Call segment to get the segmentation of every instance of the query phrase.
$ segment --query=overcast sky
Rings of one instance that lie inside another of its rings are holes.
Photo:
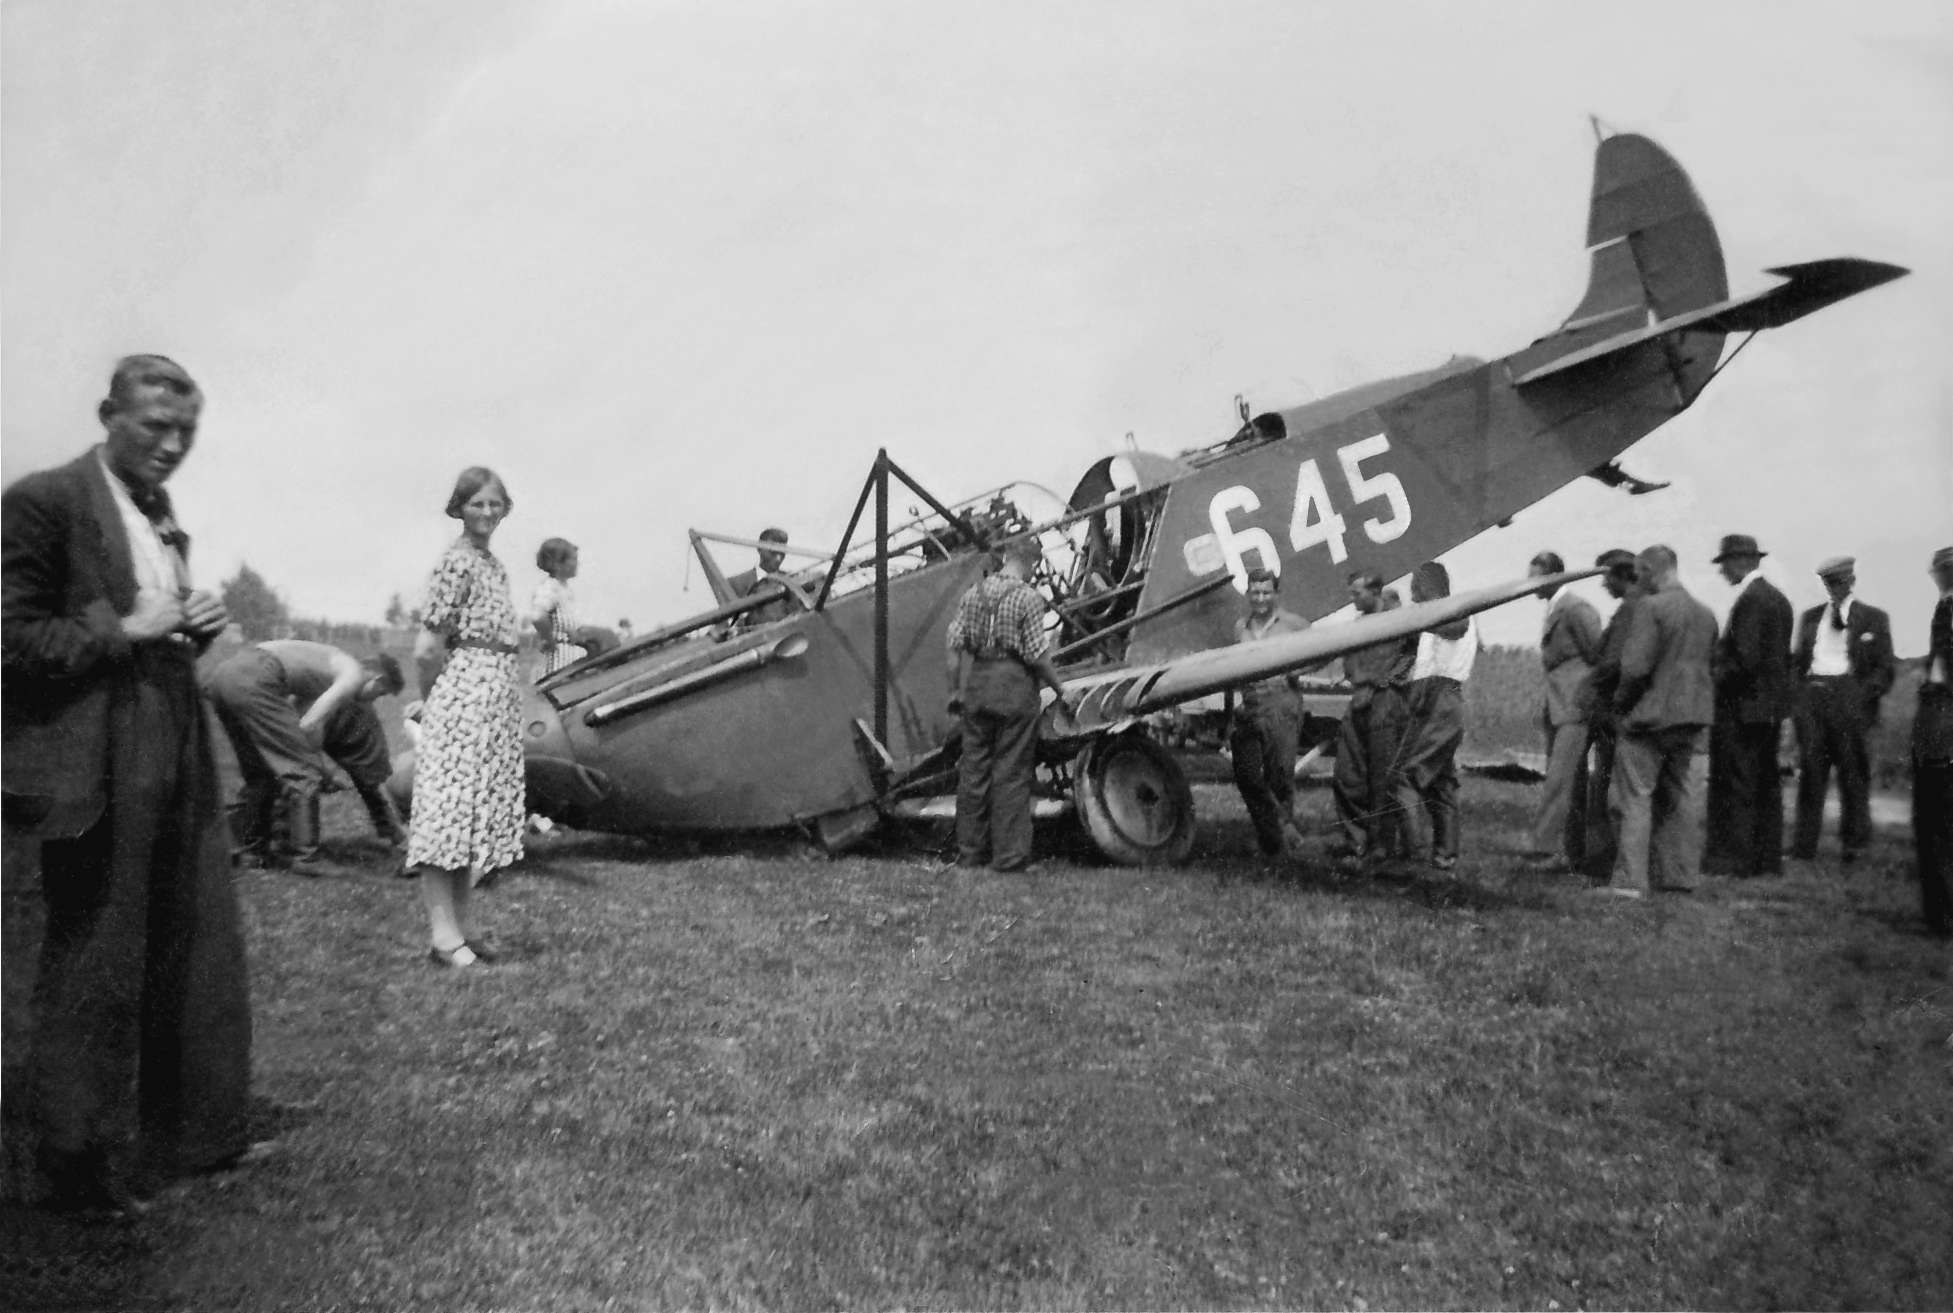
[[[8,0],[0,24],[4,478],[69,457],[100,436],[92,410],[117,355],[156,349],[184,362],[210,399],[196,455],[172,484],[207,584],[250,562],[303,614],[376,622],[394,592],[411,598],[455,527],[440,511],[456,471],[483,462],[505,474],[517,509],[495,541],[525,599],[544,536],[581,544],[585,618],[650,626],[708,605],[684,531],[786,525],[803,542],[837,538],[877,446],[950,500],[1023,478],[1060,492],[1125,438],[1167,453],[1227,435],[1236,392],[1272,409],[1463,354],[1508,354],[1565,318],[1583,289],[1594,116],[1659,141],[1688,169],[1719,228],[1735,292],[1762,289],[1767,266],[1844,254],[1896,262],[1914,275],[1755,340],[1691,410],[1629,451],[1627,468],[1675,487],[1637,499],[1582,482],[1449,557],[1461,585],[1514,576],[1541,546],[1580,561],[1609,546],[1671,541],[1705,601],[1728,603],[1707,562],[1721,533],[1752,532],[1799,606],[1820,600],[1812,565],[1834,552],[1858,555],[1861,597],[1892,610],[1901,653],[1924,649],[1930,550],[1953,541],[1953,7],[1939,3],[1319,4],[1268,2],[682,3],[612,0]],[[1537,606],[1522,602],[1488,620],[1492,638],[1525,642],[1536,632]]]

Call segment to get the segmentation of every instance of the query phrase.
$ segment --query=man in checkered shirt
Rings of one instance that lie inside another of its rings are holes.
[[[1064,686],[1049,657],[1050,642],[1043,626],[1046,603],[1028,581],[1042,557],[1036,538],[1024,538],[1004,547],[1002,568],[972,585],[963,596],[948,631],[952,713],[961,715],[962,739],[957,807],[958,866],[992,866],[999,871],[1023,871],[1030,867],[1032,847],[1032,787],[1039,712],[1037,681],[1047,685],[1064,701]]]

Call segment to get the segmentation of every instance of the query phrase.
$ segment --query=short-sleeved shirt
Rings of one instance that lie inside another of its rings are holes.
[[[964,594],[948,630],[948,646],[952,653],[966,650],[983,659],[1013,655],[1029,663],[1048,655],[1050,643],[1042,622],[1047,608],[1043,598],[1030,584],[1000,570],[974,583]]]
[[[518,622],[505,569],[495,556],[461,538],[448,547],[429,579],[421,611],[422,623],[429,629],[446,631],[453,639],[516,646]]]

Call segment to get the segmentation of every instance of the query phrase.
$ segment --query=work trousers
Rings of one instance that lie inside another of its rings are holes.
[[[1400,817],[1404,810],[1401,754],[1407,707],[1401,690],[1393,686],[1369,690],[1367,702],[1352,701],[1341,722],[1332,785],[1337,814],[1345,842],[1354,853],[1387,852],[1402,845]],[[1357,699],[1367,691],[1359,689]]]
[[[1799,724],[1799,773],[1795,826],[1792,847],[1795,857],[1814,858],[1822,825],[1823,807],[1832,771],[1836,770],[1840,800],[1840,834],[1842,849],[1853,854],[1869,845],[1872,833],[1869,801],[1868,708],[1861,686],[1851,676],[1809,678],[1805,685],[1806,707]]]
[[[1459,784],[1455,758],[1464,736],[1464,705],[1462,684],[1453,678],[1432,676],[1416,681],[1409,688],[1401,776],[1407,795],[1402,802],[1407,845],[1413,855],[1455,859],[1458,851],[1457,803]]]
[[[1611,874],[1618,848],[1610,804],[1610,796],[1618,747],[1618,734],[1611,721],[1594,720],[1589,723],[1589,741],[1590,768],[1588,780],[1586,852],[1583,870],[1595,879],[1607,880]]]
[[[323,780],[319,751],[346,770],[381,837],[392,843],[405,838],[383,788],[392,768],[384,732],[370,704],[355,701],[341,707],[324,725],[321,750],[314,750],[300,727],[301,712],[293,703],[283,667],[272,654],[250,646],[211,670],[204,687],[236,755],[243,780],[233,814],[240,846],[258,848],[270,834],[280,805],[290,798],[304,804],[318,795]]]
[[[47,915],[34,997],[28,1102],[40,1169],[50,1181],[154,1179],[213,1164],[245,1148],[251,1032],[243,937],[232,884],[228,831],[218,811],[216,774],[190,652],[175,645],[143,644],[133,651],[134,677],[110,702],[108,810],[80,837],[43,843],[40,874]]]
[[[963,695],[962,736],[957,803],[958,861],[966,865],[993,865],[1000,870],[1018,869],[1030,861],[1033,846],[1032,795],[1039,712],[1036,684],[1026,666],[1015,658],[974,659]]]
[[[1279,856],[1286,847],[1286,837],[1293,824],[1294,776],[1302,714],[1299,696],[1269,700],[1236,710],[1230,741],[1233,776],[1253,826],[1262,855]]]
[[[1710,773],[1708,791],[1708,836],[1703,868],[1716,873],[1743,877],[1781,873],[1784,810],[1777,766],[1778,722],[1739,722],[1730,709],[1720,708],[1710,734]]]
[[[1703,726],[1678,726],[1646,732],[1623,732],[1618,739],[1609,802],[1618,846],[1611,881],[1615,887],[1646,892],[1652,879],[1657,888],[1688,888],[1694,883],[1701,857],[1701,793],[1696,759],[1704,738]]]
[[[1922,687],[1915,722],[1912,754],[1914,843],[1924,919],[1929,930],[1941,935],[1953,934],[1953,759],[1948,746],[1953,743],[1953,687],[1927,685]]]
[[[1542,717],[1547,746],[1547,760],[1531,838],[1531,851],[1560,857],[1570,868],[1579,869],[1585,861],[1586,819],[1588,725],[1584,721],[1556,725]]]

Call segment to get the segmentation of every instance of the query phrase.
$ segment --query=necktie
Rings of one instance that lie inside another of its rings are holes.
[[[165,546],[180,554],[186,545],[188,537],[174,519],[171,504],[166,493],[159,488],[125,485],[135,506],[151,523]]]
[[[1835,631],[1843,631],[1846,627],[1843,615],[1843,606],[1839,603],[1833,602],[1830,607],[1830,626]]]

